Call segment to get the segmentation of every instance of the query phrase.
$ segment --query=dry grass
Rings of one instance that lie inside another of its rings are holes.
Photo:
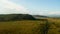
[[[5,22],[0,22],[0,34],[41,34],[41,32],[43,33],[43,30],[45,26],[46,22],[42,21],[34,20],[36,21],[30,20],[24,20],[22,21],[17,21]],[[41,30],[42,30],[42,31],[41,31]]]
[[[49,31],[48,29],[48,34],[60,34],[60,19],[55,19],[52,18],[48,19],[48,20],[50,24]]]
[[[45,21],[33,20],[24,20],[22,21],[16,21],[4,22],[0,22],[0,34],[44,34],[44,31],[46,27],[46,22]],[[60,34],[60,19],[56,19],[50,18],[48,20],[48,25],[51,25],[47,27],[49,27],[47,34]]]

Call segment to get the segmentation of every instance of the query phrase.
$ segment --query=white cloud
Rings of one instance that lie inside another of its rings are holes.
[[[4,14],[17,13],[27,13],[31,14],[44,15],[49,15],[56,14],[60,14],[60,11],[53,11],[43,10],[45,11],[41,10],[32,11],[30,10],[26,10],[28,9],[24,7],[19,4],[14,3],[8,0],[0,0],[0,14]]]
[[[33,13],[31,14],[43,15],[60,15],[60,11],[50,11],[46,10],[48,11],[44,10],[46,11],[42,10],[38,10],[30,13]]]
[[[52,11],[47,14],[52,14],[50,15],[54,14],[58,14],[56,15],[60,14],[60,11]]]
[[[13,13],[29,13],[27,9],[28,8],[25,8],[19,4],[19,5],[8,0],[0,0],[0,14],[4,14],[8,13],[6,14]]]

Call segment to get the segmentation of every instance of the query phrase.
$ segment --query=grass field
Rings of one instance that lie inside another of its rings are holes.
[[[49,31],[48,29],[48,34],[60,34],[60,19],[55,19],[52,18],[48,19],[48,20],[50,24]]]
[[[46,21],[34,20],[24,20],[22,21],[16,21],[4,22],[0,22],[0,34],[45,34],[46,28],[46,24],[47,22]],[[60,34],[60,19],[55,19],[52,18],[48,19],[48,25],[47,23],[48,29],[48,30],[47,34]]]
[[[33,20],[35,21],[31,20],[25,20],[21,21],[16,21],[4,22],[0,22],[0,34],[40,34],[45,33],[43,31],[45,27],[46,22],[45,21]]]

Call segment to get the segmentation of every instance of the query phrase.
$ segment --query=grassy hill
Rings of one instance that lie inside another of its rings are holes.
[[[0,21],[0,34],[60,34],[60,19],[54,18],[50,18],[46,19],[49,21],[43,20],[39,19],[41,20],[36,20],[30,19],[32,20],[28,19],[31,18],[31,17],[35,19],[33,16],[29,15],[22,15],[18,14],[20,15],[7,15],[9,16],[3,15],[5,16],[0,15],[0,20],[1,18],[4,19],[8,19],[6,20],[10,19],[9,20],[13,18],[15,18],[14,21],[13,20],[11,21],[5,21],[7,22],[3,21]],[[28,16],[30,18],[25,18]],[[15,20],[16,19],[21,19],[19,20]],[[23,20],[21,20],[22,17]],[[24,19],[25,19],[25,20],[24,21]]]
[[[26,14],[7,14],[3,15],[5,14],[0,14],[0,21],[12,21],[16,20],[14,21],[21,20],[35,20],[35,19],[32,15]]]

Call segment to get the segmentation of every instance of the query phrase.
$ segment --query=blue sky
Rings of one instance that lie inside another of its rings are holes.
[[[60,11],[60,0],[15,0],[17,1],[14,0],[12,1],[18,4],[20,4],[32,10],[43,10],[56,11]]]
[[[3,7],[4,9],[0,9],[2,11],[2,13],[28,13],[28,14],[38,14],[38,15],[52,15],[53,13],[54,15],[56,14],[59,15],[60,14],[60,0],[3,0],[3,1],[1,0],[0,1],[2,1],[1,4],[6,5],[5,7]],[[4,1],[4,2],[3,2]],[[2,5],[1,5],[2,6]],[[8,6],[8,7],[7,7]],[[20,11],[20,12],[19,11]],[[1,13],[1,12],[0,12]]]

